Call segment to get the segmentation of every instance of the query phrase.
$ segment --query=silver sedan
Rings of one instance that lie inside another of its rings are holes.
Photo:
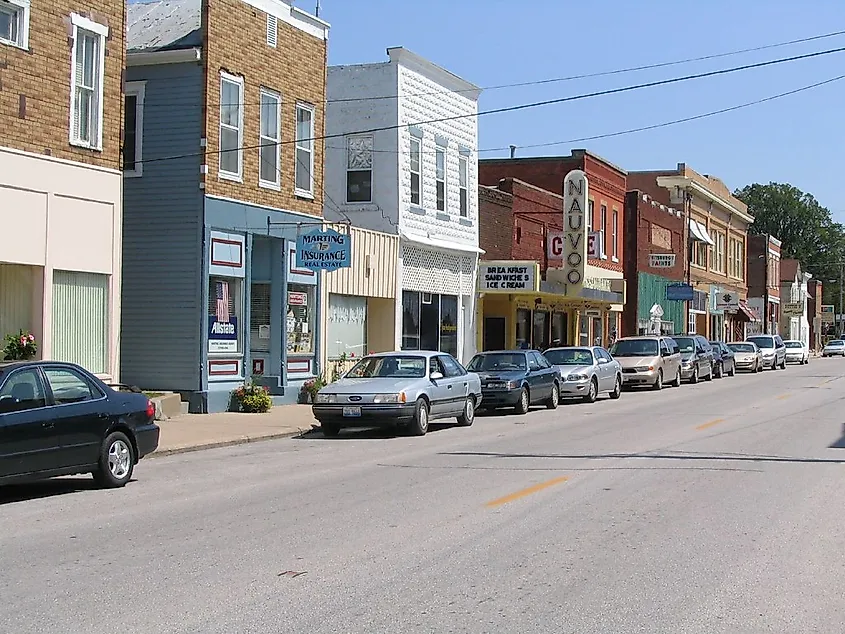
[[[336,436],[342,427],[395,426],[404,428],[414,435],[426,435],[430,419],[457,418],[459,425],[469,426],[473,423],[476,409],[482,401],[481,383],[477,374],[469,372],[449,354],[431,351],[381,353],[365,356],[339,380],[322,388],[317,394],[312,409],[313,415],[321,424],[324,436]]]
[[[743,342],[731,342],[726,345],[734,352],[735,366],[737,370],[745,370],[754,373],[763,371],[763,359],[762,352],[755,343],[747,341]]]
[[[622,389],[622,366],[603,347],[561,347],[548,349],[543,353],[549,362],[556,366],[560,372],[561,379],[560,386],[561,397],[579,397],[586,402],[594,402],[600,393],[609,393],[610,398],[615,399],[620,397]]]

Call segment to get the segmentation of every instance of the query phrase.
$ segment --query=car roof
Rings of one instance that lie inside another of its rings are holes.
[[[515,349],[509,350],[503,349],[501,350],[494,350],[482,351],[477,353],[478,355],[491,354],[524,354],[530,352],[540,352],[533,349]]]
[[[559,346],[548,348],[543,352],[546,352],[556,350],[576,349],[577,350],[594,350],[601,346],[577,346],[571,345],[573,346]]]
[[[628,340],[655,340],[663,338],[672,338],[671,336],[661,335],[638,335],[634,336],[628,336],[617,339],[617,341]]]
[[[69,362],[52,360],[8,360],[0,361],[0,371],[8,369],[14,369],[19,367],[32,366],[61,366],[85,370],[80,365]]]
[[[448,353],[438,351],[420,350],[411,350],[407,351],[397,351],[379,352],[361,356],[360,358],[369,357],[380,357],[403,356],[416,356],[429,357],[443,355]]]

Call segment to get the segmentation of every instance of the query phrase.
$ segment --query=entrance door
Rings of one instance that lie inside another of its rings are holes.
[[[434,295],[430,293],[421,293],[420,322],[420,349],[434,351],[439,350],[440,316],[439,295]]]
[[[484,322],[484,330],[483,349],[484,351],[504,349],[506,345],[505,341],[506,337],[506,319],[503,317],[485,317]]]

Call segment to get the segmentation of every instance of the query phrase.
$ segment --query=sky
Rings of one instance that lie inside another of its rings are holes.
[[[841,0],[712,0],[706,3],[663,0],[604,0],[600,2],[571,2],[567,0],[320,0],[320,17],[330,23],[329,64],[386,62],[386,47],[403,46],[479,86],[486,87],[610,71],[746,49],[845,30],[845,3]],[[626,170],[673,169],[681,161],[700,173],[718,176],[731,190],[752,183],[787,182],[813,195],[845,224],[845,188],[840,187],[843,167],[845,79],[816,88],[710,118],[617,137],[517,150],[517,156],[564,155],[577,148],[587,148]],[[845,52],[669,85],[512,112],[479,117],[479,150],[571,140],[656,124],[727,108],[845,75]],[[845,35],[800,44],[662,68],[539,85],[486,90],[478,103],[481,111],[689,75],[836,48],[845,48]],[[296,0],[295,5],[313,14],[317,0]],[[480,153],[481,157],[508,156],[508,150]]]

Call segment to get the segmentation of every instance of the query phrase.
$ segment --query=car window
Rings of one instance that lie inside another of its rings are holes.
[[[674,339],[674,340],[679,347],[681,353],[690,353],[695,351],[696,347],[696,342],[695,338],[691,337],[678,337]]]
[[[620,339],[615,342],[611,348],[611,353],[617,357],[655,357],[659,355],[659,348],[658,341],[654,339]]]
[[[534,371],[541,370],[542,366],[539,360],[537,353],[532,352],[528,354],[528,365],[530,370]]]
[[[58,405],[88,401],[100,397],[98,393],[94,391],[88,381],[76,372],[65,368],[49,368],[44,368],[44,373],[53,395],[54,402]]]
[[[423,378],[426,374],[426,358],[421,356],[398,356],[380,356],[366,357],[361,360],[346,374],[345,378],[357,379],[376,378]]]
[[[526,367],[525,353],[511,353],[505,352],[503,353],[484,353],[476,355],[468,364],[467,369],[473,372],[506,371],[524,371]]]
[[[661,353],[667,354],[671,354],[671,348],[667,340],[663,339],[665,340],[661,340]]]
[[[754,343],[760,348],[774,348],[776,344],[772,336],[757,336],[755,337],[749,337],[747,341]]]
[[[727,348],[735,352],[752,353],[757,352],[754,344],[750,342],[746,343],[739,342],[737,343],[732,343],[727,345]]]
[[[803,344],[801,342],[797,341],[786,341],[785,344],[787,348],[803,348]]]
[[[604,349],[600,347],[596,347],[594,350],[594,355],[598,361],[600,359],[610,360],[609,356]]]
[[[549,350],[544,353],[546,359],[555,365],[592,365],[593,361],[593,357],[591,351],[587,348],[562,348]]]
[[[46,407],[46,396],[44,386],[37,370],[33,368],[27,368],[13,372],[7,379],[0,390],[0,413],[29,410]]]
[[[444,376],[449,377],[456,377],[462,375],[461,369],[458,363],[452,358],[446,355],[442,355],[437,358],[442,368]]]

